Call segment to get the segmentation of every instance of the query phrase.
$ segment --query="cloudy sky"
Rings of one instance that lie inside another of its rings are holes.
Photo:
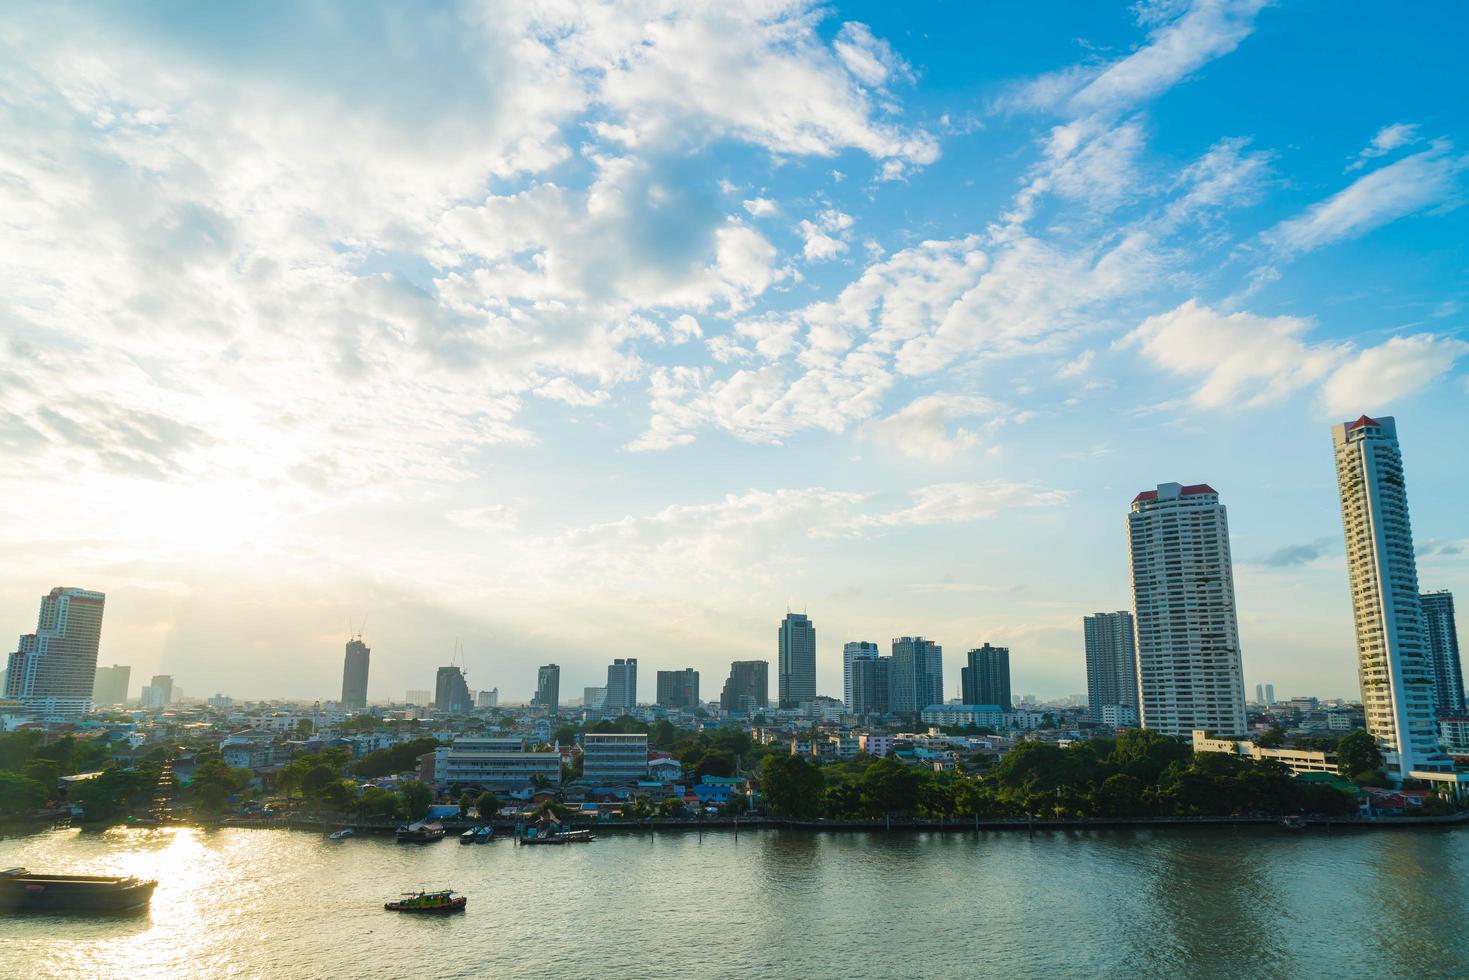
[[[1081,616],[1129,605],[1124,520],[1132,495],[1161,481],[1211,482],[1229,505],[1246,677],[1288,695],[1356,696],[1355,660],[1328,427],[1366,412],[1398,417],[1424,587],[1469,592],[1465,425],[1469,418],[1469,112],[1462,6],[1226,0],[1028,4],[566,3],[6,5],[0,23],[0,619],[6,635],[32,629],[39,595],[58,583],[108,592],[102,660],[171,674],[190,695],[335,697],[349,621],[366,621],[375,700],[426,687],[462,641],[472,686],[528,698],[539,662],[559,661],[566,697],[603,680],[610,657],[639,656],[648,700],[657,667],[700,667],[706,697],[716,697],[731,658],[775,658],[777,622],[789,605],[816,620],[822,692],[840,694],[840,643],[921,633],[942,642],[952,690],[963,651],[984,641],[1010,645],[1017,693],[1083,692]]]

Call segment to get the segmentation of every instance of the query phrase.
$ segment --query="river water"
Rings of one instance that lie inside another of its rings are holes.
[[[0,918],[0,976],[13,977],[842,977],[1104,976],[1315,977],[1332,975],[1437,976],[1469,972],[1469,829],[1336,833],[1214,829],[962,834],[809,833],[786,831],[611,835],[587,845],[516,847],[507,839],[484,845],[396,845],[387,837],[331,842],[305,831],[160,829],[66,830],[0,841],[0,865],[51,871],[134,873],[161,881],[148,915],[122,920],[28,915]],[[414,917],[385,912],[380,903],[419,886],[453,888],[470,896],[466,913],[450,917]]]

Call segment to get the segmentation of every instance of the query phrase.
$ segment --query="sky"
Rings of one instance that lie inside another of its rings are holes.
[[[964,651],[986,642],[1009,646],[1016,695],[1084,692],[1083,615],[1130,606],[1125,517],[1134,494],[1162,482],[1211,483],[1229,510],[1246,689],[1269,681],[1280,695],[1358,696],[1330,425],[1366,413],[1397,417],[1423,587],[1468,594],[1469,208],[1468,8],[1311,0],[1147,0],[1134,4],[552,2],[542,3],[6,4],[0,26],[0,631],[31,631],[40,595],[59,584],[107,592],[101,662],[132,664],[134,689],[160,671],[194,696],[336,698],[348,630],[360,627],[373,652],[369,697],[402,699],[462,649],[471,687],[527,700],[540,663],[559,662],[565,699],[602,682],[612,657],[638,657],[641,698],[653,699],[655,670],[694,666],[714,699],[733,659],[776,659],[777,622],[791,608],[816,622],[819,691],[839,697],[841,643],[922,634],[944,646],[946,690],[956,690]]]

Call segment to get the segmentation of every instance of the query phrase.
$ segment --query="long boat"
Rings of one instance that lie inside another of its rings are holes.
[[[395,833],[396,841],[400,843],[427,843],[436,842],[443,839],[445,835],[445,831],[441,823],[436,821],[432,822],[419,821],[414,823],[398,827]]]
[[[520,843],[530,845],[558,845],[572,843],[591,842],[595,839],[590,830],[583,829],[524,836]]]
[[[137,912],[147,908],[158,882],[131,876],[93,876],[31,872],[21,866],[0,871],[0,911],[30,911]]]

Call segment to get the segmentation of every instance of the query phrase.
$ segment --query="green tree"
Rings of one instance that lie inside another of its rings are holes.
[[[1286,732],[1282,726],[1275,724],[1254,739],[1256,745],[1266,748],[1279,748],[1285,744]]]
[[[1144,786],[1136,777],[1125,773],[1116,773],[1103,780],[1094,793],[1095,807],[1100,816],[1129,818],[1145,814]]]
[[[0,815],[9,816],[20,816],[40,807],[48,799],[48,790],[46,785],[34,779],[12,771],[0,771]]]
[[[1353,779],[1359,775],[1382,769],[1384,764],[1382,753],[1374,738],[1365,730],[1357,729],[1338,740],[1336,750],[1338,766],[1343,775]]]
[[[303,793],[307,798],[319,802],[324,789],[338,780],[337,772],[330,765],[323,763],[317,763],[310,766],[302,776],[300,786]]]
[[[427,784],[415,779],[404,780],[401,785],[398,794],[406,817],[411,821],[420,820],[425,816],[433,802],[434,796],[433,791]]]
[[[481,821],[493,820],[502,806],[501,801],[493,792],[484,791],[476,799],[474,805]]]
[[[918,808],[920,792],[929,775],[915,767],[905,764],[890,756],[872,763],[863,774],[859,782],[863,811],[870,816],[915,812]]]
[[[436,739],[429,737],[407,741],[389,748],[368,753],[360,758],[351,768],[352,773],[369,780],[417,769],[419,757],[439,746]]]
[[[765,758],[760,771],[760,784],[766,803],[774,815],[799,819],[809,819],[821,816],[825,779],[820,769],[808,763],[799,756],[772,754]]]
[[[20,772],[27,760],[34,756],[42,741],[42,733],[31,731],[0,734],[0,770]]]
[[[188,794],[196,807],[208,814],[217,815],[224,810],[230,797],[241,792],[250,785],[252,776],[249,770],[229,767],[216,754],[195,766],[193,778],[188,788]]]
[[[298,736],[310,736],[314,734],[315,728],[313,721],[311,719],[303,718],[296,723],[295,732]]]
[[[399,800],[396,794],[376,786],[368,786],[350,805],[351,810],[365,818],[384,817],[392,817],[399,809]]]
[[[704,754],[699,760],[695,768],[695,774],[700,777],[707,775],[722,777],[729,777],[734,776],[737,762],[735,754],[727,749],[713,748]]]

